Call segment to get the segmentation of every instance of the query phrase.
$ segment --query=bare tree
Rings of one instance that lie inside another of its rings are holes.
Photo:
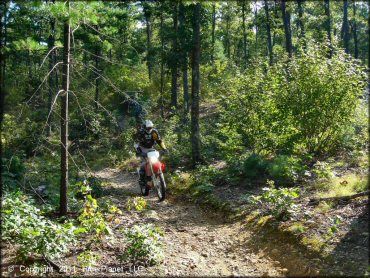
[[[48,50],[53,52],[49,54],[49,72],[53,69],[56,59],[56,49],[54,49],[55,41],[55,18],[51,16],[50,19],[50,33],[48,39]],[[49,137],[51,133],[52,129],[51,127],[52,119],[52,115],[51,111],[53,98],[54,93],[52,92],[56,89],[55,84],[57,80],[54,83],[54,78],[56,79],[57,75],[50,72],[49,78],[48,81],[49,85],[48,104],[48,116],[49,114],[47,125],[48,123],[47,130],[47,136]],[[53,4],[56,1],[52,0]],[[56,73],[56,68],[55,71]]]
[[[62,81],[63,85],[63,92],[61,95],[61,176],[60,199],[60,216],[67,216],[68,202],[67,198],[68,182],[68,156],[68,127],[69,121],[68,108],[69,82],[70,50],[70,28],[69,19],[66,19],[64,23],[64,42],[63,65],[63,77]],[[67,1],[67,5],[69,9],[69,1]]]
[[[101,56],[101,46],[99,42],[97,42],[95,46],[95,53],[94,57],[95,63],[95,98],[94,102],[95,106],[95,111],[97,112],[99,107],[100,91],[101,70],[100,60]],[[96,25],[96,30],[99,31],[99,27],[100,26]]]

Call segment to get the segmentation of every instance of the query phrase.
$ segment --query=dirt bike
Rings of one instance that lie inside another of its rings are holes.
[[[165,167],[164,163],[160,162],[159,159],[162,153],[161,153],[154,149],[150,149],[147,153],[142,155],[146,161],[145,168],[145,185],[140,184],[141,194],[144,196],[148,196],[151,188],[155,189],[160,202],[164,200],[166,195],[166,185],[163,172]],[[139,174],[139,167],[138,172]]]

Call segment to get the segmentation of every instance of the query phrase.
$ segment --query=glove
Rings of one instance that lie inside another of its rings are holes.
[[[138,148],[135,148],[136,154],[136,156],[141,156],[142,152],[142,151],[140,147],[136,147]]]

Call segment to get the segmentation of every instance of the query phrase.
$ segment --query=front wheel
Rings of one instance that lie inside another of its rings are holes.
[[[163,173],[162,173],[157,177],[159,180],[159,184],[157,184],[157,194],[160,202],[161,202],[165,199],[166,193],[166,185]]]

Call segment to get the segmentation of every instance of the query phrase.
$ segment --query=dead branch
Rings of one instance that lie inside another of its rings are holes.
[[[42,255],[43,259],[48,265],[53,267],[54,270],[55,268],[57,272],[60,272],[61,268],[61,266],[60,266],[54,262],[50,259],[43,255],[43,257]]]
[[[312,205],[317,204],[322,201],[348,201],[355,198],[363,196],[369,195],[369,190],[361,192],[351,195],[335,197],[317,198],[311,198],[309,202],[309,205]]]
[[[29,185],[34,193],[40,198],[42,202],[46,205],[46,203],[44,199],[42,197],[32,186],[30,182],[29,181]]]
[[[44,78],[40,85],[39,86],[29,99],[26,103],[27,105],[31,100],[39,90],[44,83],[47,79],[48,77],[54,70],[58,65],[64,63],[62,62],[58,62],[58,64],[57,62]]]
[[[61,48],[61,46],[55,46],[51,49],[50,50],[44,58],[40,66],[38,67],[41,68],[42,67],[47,58],[53,50],[57,48]]]

